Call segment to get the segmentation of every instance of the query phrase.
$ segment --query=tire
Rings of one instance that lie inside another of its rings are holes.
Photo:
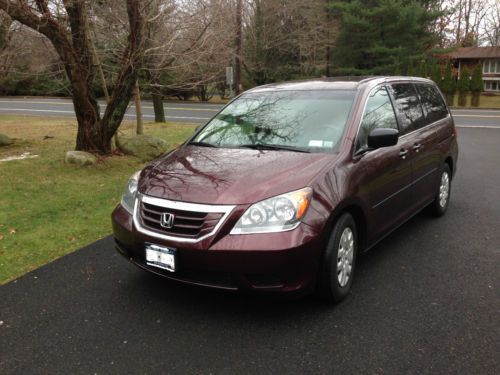
[[[352,283],[354,275],[358,243],[357,233],[355,221],[349,213],[345,213],[335,223],[325,250],[320,268],[316,293],[317,297],[332,303],[337,303],[344,299],[349,293]],[[342,255],[342,249],[347,247],[347,252]],[[342,263],[342,269],[339,269]]]
[[[446,212],[449,205],[450,198],[451,192],[451,171],[449,166],[445,163],[442,168],[437,189],[436,194],[434,201],[430,204],[429,209],[430,212],[433,216],[438,217],[443,216]]]

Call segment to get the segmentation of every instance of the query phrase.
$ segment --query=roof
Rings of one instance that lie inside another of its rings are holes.
[[[357,90],[362,85],[369,83],[374,84],[386,82],[406,80],[428,82],[426,79],[415,77],[391,76],[351,76],[347,77],[342,77],[322,78],[307,80],[301,80],[278,83],[274,83],[256,87],[245,92],[259,92],[287,90],[293,91],[298,90]]]
[[[490,47],[464,47],[460,48],[453,52],[449,53],[449,56],[454,59],[481,59],[496,58],[500,58],[500,46],[492,46]]]

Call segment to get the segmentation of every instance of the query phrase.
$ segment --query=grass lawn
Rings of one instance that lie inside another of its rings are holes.
[[[29,152],[40,157],[23,160],[0,162],[0,285],[10,280],[107,235],[111,232],[110,214],[120,199],[122,191],[129,176],[145,165],[136,158],[129,156],[115,156],[103,159],[96,167],[77,167],[64,164],[65,151],[74,149],[76,133],[76,121],[71,119],[45,118],[22,116],[0,116],[0,132],[16,139],[15,145],[0,148],[0,159]],[[164,124],[145,124],[145,133],[165,138],[172,148],[182,143],[195,130],[195,125],[164,123]],[[134,122],[125,122],[120,129],[124,133],[133,133]]]
[[[467,103],[466,107],[458,107],[458,95],[454,96],[453,104],[452,108],[466,108],[479,109],[483,108],[494,109],[500,109],[500,95],[486,94],[482,94],[480,99],[480,103],[479,107],[471,107],[470,102],[471,104],[471,95],[467,95]]]

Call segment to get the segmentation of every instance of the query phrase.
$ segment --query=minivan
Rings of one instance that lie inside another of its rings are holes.
[[[457,136],[453,119],[436,84],[430,80],[411,77],[346,77],[265,85],[245,92],[233,100],[178,148],[160,157],[130,178],[121,201],[111,215],[117,251],[141,269],[184,283],[229,290],[306,294],[312,292],[332,302],[339,302],[349,293],[355,272],[356,258],[424,208],[438,216],[445,214],[449,204],[451,182],[457,167]]]

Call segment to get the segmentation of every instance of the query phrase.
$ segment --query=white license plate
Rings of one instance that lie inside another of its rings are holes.
[[[160,246],[151,244],[146,244],[145,250],[146,260],[146,265],[152,266],[166,270],[171,272],[175,272],[176,267],[176,263],[175,250]]]

